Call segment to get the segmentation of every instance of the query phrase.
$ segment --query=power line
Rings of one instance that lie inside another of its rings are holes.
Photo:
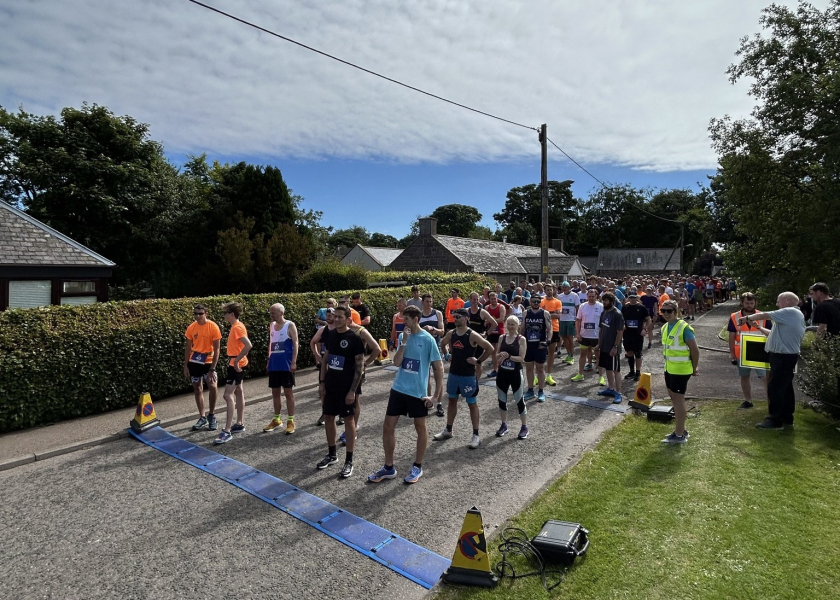
[[[422,94],[479,114],[513,125],[535,131],[537,128],[519,123],[454,101],[413,86],[361,66],[312,47],[253,23],[196,0],[186,0],[189,2],[270,35],[326,57],[369,74]]]
[[[547,138],[549,142],[567,158],[604,188],[608,190],[614,189],[606,184],[594,175],[579,163],[555,143],[549,138]],[[662,217],[658,215],[632,203],[625,199],[621,199],[621,201],[634,208],[653,217],[664,221],[676,223],[681,223],[681,221]]]

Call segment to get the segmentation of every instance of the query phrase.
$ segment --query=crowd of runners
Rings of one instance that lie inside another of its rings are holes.
[[[621,367],[625,360],[629,371],[622,378],[635,389],[644,361],[657,332],[664,357],[665,383],[675,411],[675,431],[661,441],[673,445],[687,442],[685,396],[689,378],[697,373],[699,351],[691,323],[698,314],[735,295],[737,289],[730,279],[646,276],[617,279],[593,277],[585,281],[531,282],[522,288],[512,281],[506,291],[501,284],[471,292],[465,300],[457,287],[437,309],[433,297],[414,286],[411,297],[397,300],[388,343],[397,369],[387,406],[383,428],[384,465],[367,477],[372,483],[395,478],[396,425],[401,415],[413,419],[416,432],[416,457],[404,481],[413,484],[423,475],[422,464],[427,445],[427,417],[431,412],[445,418],[445,427],[432,438],[440,442],[451,438],[461,398],[466,403],[472,425],[468,446],[474,449],[480,446],[478,394],[482,380],[495,379],[500,424],[494,435],[502,437],[511,433],[509,411],[515,407],[519,421],[518,440],[529,437],[526,401],[546,402],[545,387],[555,385],[554,362],[572,366],[570,382],[583,382],[590,373],[603,388],[596,395],[619,405],[623,401]],[[353,475],[354,453],[366,368],[380,356],[380,345],[368,330],[371,314],[358,292],[338,299],[328,298],[315,316],[316,328],[308,344],[317,364],[322,413],[316,424],[325,426],[327,453],[315,466],[322,470],[338,462],[338,445],[346,446],[341,478]],[[301,338],[294,323],[285,318],[285,308],[279,303],[270,307],[270,341],[266,365],[275,414],[262,431],[295,432],[294,385]],[[187,337],[183,371],[192,381],[199,417],[192,429],[218,429],[215,411],[217,400],[216,364],[220,357],[221,331],[207,316],[206,307],[197,304]],[[242,379],[252,345],[240,317],[242,306],[232,302],[224,306],[224,316],[230,327],[226,350],[228,364],[223,397],[227,406],[225,425],[214,442],[221,445],[245,429]],[[729,329],[733,362],[738,358],[740,333],[750,329],[770,334],[774,313],[757,313],[753,294],[742,294],[740,310],[730,316]],[[751,408],[750,370],[739,370],[745,398],[741,408]],[[205,410],[203,387],[209,390],[209,411]],[[286,398],[286,419],[284,425],[281,405]],[[818,298],[825,284],[816,284]],[[444,362],[450,365],[444,382]],[[338,437],[337,425],[345,428]]]

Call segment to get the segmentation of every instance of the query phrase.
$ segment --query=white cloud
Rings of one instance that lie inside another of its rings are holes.
[[[744,85],[730,86],[723,71],[733,61],[740,37],[757,32],[762,1],[705,0],[692,3],[652,0],[630,2],[533,0],[527,3],[492,0],[434,0],[405,3],[354,0],[301,3],[284,0],[208,0],[209,4],[330,53],[449,98],[533,126],[548,122],[550,137],[580,162],[624,165],[656,171],[713,168],[715,161],[706,130],[710,117],[747,114],[752,106]],[[94,102],[152,125],[152,137],[164,143],[168,152],[208,152],[218,155],[264,157],[268,159],[336,157],[370,160],[450,162],[515,160],[538,153],[536,134],[458,109],[373,77],[244,26],[185,1],[37,0],[0,9],[3,33],[0,37],[0,105],[40,113],[57,113],[62,107]]]

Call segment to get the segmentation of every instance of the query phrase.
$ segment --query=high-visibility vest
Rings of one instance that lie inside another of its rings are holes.
[[[662,331],[663,351],[665,362],[665,372],[675,375],[689,375],[693,374],[693,367],[690,356],[690,350],[686,344],[684,338],[684,332],[686,328],[693,330],[684,320],[678,320],[675,326],[668,332],[668,324],[663,325]]]
[[[736,330],[735,343],[735,353],[736,359],[740,360],[740,340],[741,332],[750,332],[755,333],[757,332],[756,325],[760,325],[762,327],[766,328],[767,326],[766,320],[757,321],[755,325],[746,322],[739,325],[738,319],[744,315],[741,310],[731,314],[730,318]]]

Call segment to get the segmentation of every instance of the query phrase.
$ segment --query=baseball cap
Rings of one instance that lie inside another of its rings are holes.
[[[570,283],[568,281],[564,281],[560,284],[562,288],[563,287],[567,287],[566,286],[570,287]]]
[[[468,316],[468,310],[464,308],[459,308],[452,311],[452,314],[461,316],[466,317]]]

